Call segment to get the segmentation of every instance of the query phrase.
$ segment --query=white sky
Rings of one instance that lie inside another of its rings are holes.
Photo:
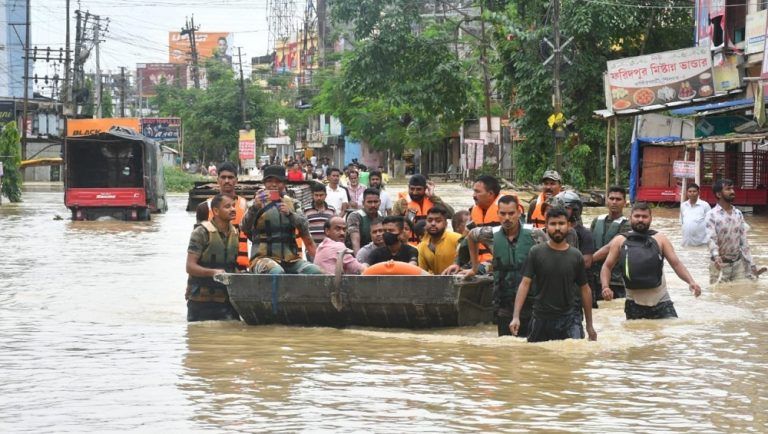
[[[267,0],[81,0],[71,0],[72,17],[76,8],[110,19],[108,33],[102,37],[107,41],[101,44],[100,63],[103,71],[111,70],[119,72],[119,67],[123,66],[134,72],[137,63],[168,62],[168,31],[178,31],[184,26],[187,17],[194,16],[195,23],[201,32],[234,32],[232,47],[242,47],[244,71],[250,73],[250,57],[268,54],[269,26],[267,19]],[[65,41],[66,17],[65,0],[31,0],[32,36],[33,47],[64,47]],[[40,75],[46,74],[46,63],[37,62],[35,71]],[[94,71],[95,62],[93,52],[86,65],[86,71]],[[72,18],[70,44],[74,50],[75,19]],[[307,0],[295,0],[299,16]],[[237,62],[236,50],[232,60]],[[58,71],[63,77],[63,68]]]

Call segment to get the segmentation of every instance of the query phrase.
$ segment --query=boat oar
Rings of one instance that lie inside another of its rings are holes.
[[[341,290],[341,286],[343,269],[343,258],[347,250],[342,250],[338,254],[333,282],[333,288],[330,294],[331,302],[334,307],[340,312],[344,309],[344,298]]]

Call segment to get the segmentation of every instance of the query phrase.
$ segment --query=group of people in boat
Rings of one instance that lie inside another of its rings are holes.
[[[409,178],[407,191],[394,195],[385,188],[381,171],[367,173],[368,185],[359,183],[359,171],[353,164],[344,170],[328,167],[325,184],[317,182],[311,184],[312,202],[307,208],[287,193],[285,167],[271,164],[263,169],[264,188],[256,193],[251,203],[236,194],[237,168],[231,163],[222,163],[216,172],[220,193],[197,207],[198,224],[190,238],[187,260],[188,284],[186,294],[189,321],[239,318],[228,298],[226,286],[213,279],[219,273],[247,272],[270,274],[455,274],[467,279],[483,274],[492,275],[498,334],[524,336],[531,342],[573,338],[597,339],[591,318],[598,301],[624,297],[626,319],[659,319],[677,316],[665,283],[662,267],[665,259],[696,297],[702,290],[679,259],[667,237],[650,229],[653,210],[642,201],[632,205],[628,218],[623,215],[627,201],[624,187],[611,187],[606,198],[608,213],[595,218],[588,229],[582,223],[583,202],[577,193],[563,190],[561,175],[550,169],[541,176],[541,191],[526,209],[515,194],[502,192],[498,179],[487,175],[478,176],[473,185],[474,206],[457,212],[435,193],[435,184],[419,173]],[[733,182],[719,179],[712,188],[719,203],[705,223],[713,266],[720,281],[758,275],[751,258],[743,218],[733,206]],[[746,270],[742,274],[732,270],[740,266]]]

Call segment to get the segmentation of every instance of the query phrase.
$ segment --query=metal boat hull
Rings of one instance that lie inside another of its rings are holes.
[[[331,275],[290,275],[224,274],[216,277],[228,286],[231,302],[246,323],[251,325],[278,324],[343,327],[349,325],[397,328],[424,328],[466,326],[491,322],[493,318],[491,279],[474,279],[467,281],[451,276],[343,276],[339,282]]]

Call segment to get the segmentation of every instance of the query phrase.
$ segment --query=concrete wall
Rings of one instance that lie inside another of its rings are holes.
[[[61,177],[63,166],[41,166],[39,167],[31,167],[24,169],[24,181],[29,182],[41,182],[62,181]],[[33,142],[29,141],[27,145],[27,154],[28,158],[35,156],[34,158],[50,158],[61,157],[61,144],[53,142]]]

